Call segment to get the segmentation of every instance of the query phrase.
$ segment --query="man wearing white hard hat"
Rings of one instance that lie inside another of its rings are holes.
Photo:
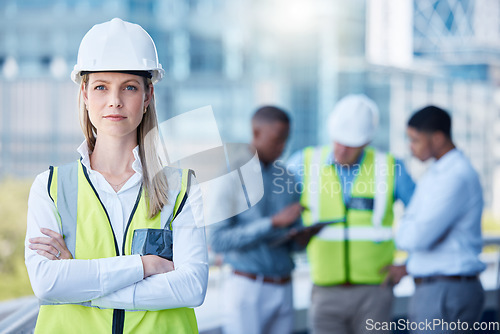
[[[393,266],[394,246],[392,230],[394,201],[401,200],[405,205],[409,202],[415,186],[401,161],[395,159],[392,155],[380,152],[368,146],[374,137],[378,123],[378,108],[372,100],[363,95],[348,95],[338,102],[328,119],[328,130],[332,144],[327,146],[308,147],[292,156],[289,162],[289,169],[302,183],[301,203],[305,208],[303,215],[304,226],[324,226],[310,239],[307,248],[313,285],[309,319],[312,333],[361,333],[370,332],[371,326],[377,322],[390,321],[392,298],[392,285],[397,283],[405,273],[404,267]]]

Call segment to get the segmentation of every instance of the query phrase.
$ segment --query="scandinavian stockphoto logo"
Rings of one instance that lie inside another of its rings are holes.
[[[230,218],[248,209],[258,203],[264,194],[264,190],[261,169],[257,153],[254,148],[247,144],[239,143],[223,143],[217,125],[211,106],[206,106],[174,117],[159,124],[159,151],[162,162],[167,166],[192,169],[195,173],[198,184],[192,186],[200,188],[203,201],[203,211],[204,221],[196,221],[196,226],[209,225]],[[197,198],[189,198],[191,206]]]

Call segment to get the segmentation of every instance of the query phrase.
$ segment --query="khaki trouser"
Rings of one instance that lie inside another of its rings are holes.
[[[309,312],[309,318],[311,334],[356,334],[373,333],[374,331],[367,330],[367,325],[371,322],[387,322],[391,320],[393,294],[391,286],[384,287],[376,285],[333,286],[327,287],[318,286],[314,285],[312,291],[311,306]]]

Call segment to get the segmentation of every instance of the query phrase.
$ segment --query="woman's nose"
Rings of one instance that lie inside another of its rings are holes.
[[[119,91],[115,91],[110,94],[109,103],[109,107],[113,107],[118,108],[122,107],[122,100],[121,95]]]

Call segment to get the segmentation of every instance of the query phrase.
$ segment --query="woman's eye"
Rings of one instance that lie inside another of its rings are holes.
[[[136,87],[132,85],[128,85],[126,88],[126,90],[130,90],[134,91],[137,90],[137,87]]]
[[[96,85],[94,89],[97,90],[103,90],[106,88],[102,85],[98,85],[97,87]]]

